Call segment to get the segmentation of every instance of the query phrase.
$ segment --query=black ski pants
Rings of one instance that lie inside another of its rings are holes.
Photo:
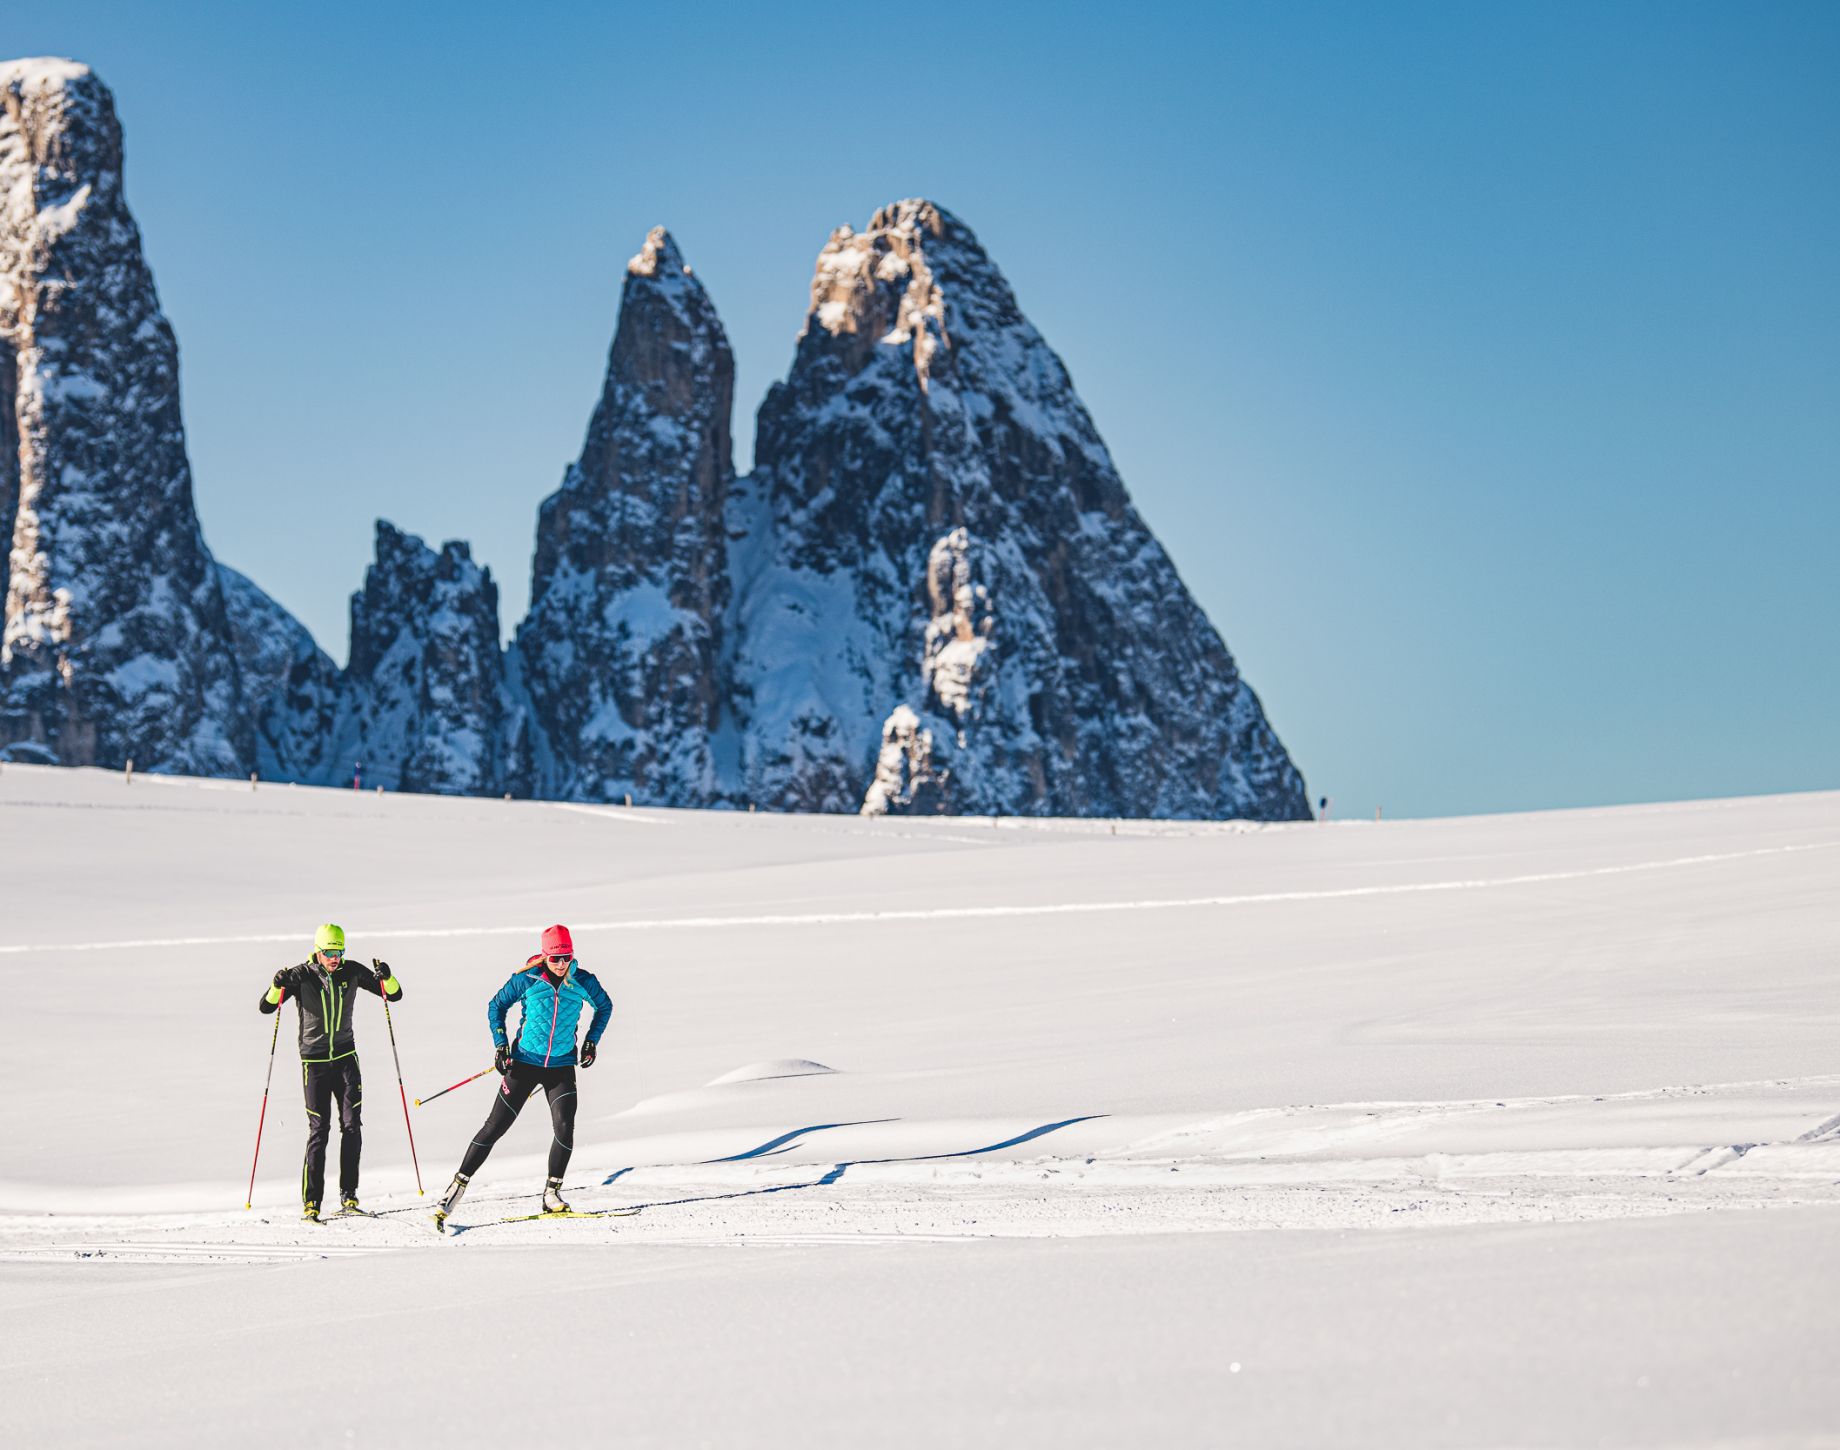
[[[326,1158],[333,1108],[336,1103],[340,1129],[340,1198],[357,1196],[361,1147],[361,1119],[362,1085],[358,1059],[355,1054],[330,1062],[303,1062],[303,1084],[309,1123],[302,1179],[303,1203],[318,1205],[322,1202]]]
[[[577,1104],[574,1066],[541,1067],[514,1061],[502,1079],[493,1105],[481,1129],[470,1142],[459,1171],[470,1178],[485,1161],[492,1148],[515,1121],[530,1096],[541,1086],[545,1092],[552,1122],[552,1141],[549,1152],[548,1176],[559,1179],[565,1172],[571,1155]]]

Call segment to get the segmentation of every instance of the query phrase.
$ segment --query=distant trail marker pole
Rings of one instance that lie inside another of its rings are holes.
[[[453,1091],[494,1071],[495,1067],[489,1065],[487,1068],[432,1094],[427,1098],[419,1098],[415,1100],[415,1106],[421,1106],[437,1098]]]
[[[423,1195],[424,1191],[419,1175],[419,1162],[416,1154],[407,1100],[400,1067],[400,1059],[393,1030],[393,1023],[390,1012],[389,1000],[386,996],[383,1001],[399,1087],[399,1097],[402,1103],[418,1191],[418,1196]]]
[[[266,1112],[266,1105],[269,1097],[280,1019],[280,1004],[277,1004],[275,1015],[276,1021],[271,1037],[271,1049],[258,1124],[258,1129],[248,1191],[246,1195],[246,1210],[253,1207],[253,1187]]]

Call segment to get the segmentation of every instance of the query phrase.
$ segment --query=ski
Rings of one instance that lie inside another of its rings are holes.
[[[633,1216],[641,1211],[636,1208],[617,1208],[600,1210],[571,1210],[564,1212],[543,1212],[506,1218],[493,1221],[501,1223],[513,1223],[534,1221],[546,1219],[567,1219]]]
[[[467,1229],[489,1226],[548,1220],[596,1218],[633,1216],[642,1211],[637,1208],[615,1208],[615,1209],[571,1211],[565,1213],[543,1212],[485,1220],[458,1226]],[[448,1216],[438,1211],[433,1215],[435,1231],[444,1234],[448,1232]]]

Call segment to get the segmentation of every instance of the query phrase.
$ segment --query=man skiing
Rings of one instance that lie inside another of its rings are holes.
[[[339,925],[328,923],[316,928],[313,955],[300,964],[278,970],[258,1006],[264,1014],[275,1012],[290,993],[298,1008],[298,1041],[309,1130],[302,1174],[303,1218],[319,1223],[332,1106],[337,1105],[341,1133],[340,1186],[341,1209],[346,1213],[362,1212],[357,1196],[361,1147],[362,1084],[351,1018],[354,993],[363,989],[393,1002],[401,999],[402,989],[388,964],[373,959],[372,968],[345,963],[345,934]]]
[[[565,1214],[571,1211],[559,1192],[571,1154],[576,1108],[575,1064],[590,1068],[612,1013],[612,1002],[598,980],[575,962],[571,936],[566,926],[554,925],[542,932],[539,951],[490,1000],[487,1015],[495,1046],[494,1065],[502,1075],[500,1090],[483,1125],[472,1141],[435,1214],[436,1227],[442,1230],[473,1176],[539,1086],[544,1090],[553,1123],[542,1209],[544,1214]],[[513,1003],[522,1003],[521,1024],[514,1044],[508,1037],[505,1020]],[[593,1016],[577,1058],[577,1030],[583,1006],[593,1007]]]

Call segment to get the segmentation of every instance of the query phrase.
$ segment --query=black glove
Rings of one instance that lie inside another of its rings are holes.
[[[272,985],[277,989],[286,991],[286,984],[283,979],[286,968],[277,971],[272,978]]]
[[[597,1051],[597,1044],[592,1038],[583,1043],[579,1055],[579,1065],[583,1068],[591,1067],[596,1059]]]
[[[511,1048],[507,1045],[500,1045],[495,1048],[494,1059],[494,1067],[501,1074],[507,1074],[512,1063]]]
[[[386,962],[373,958],[370,963],[380,984],[393,977],[393,970]]]

